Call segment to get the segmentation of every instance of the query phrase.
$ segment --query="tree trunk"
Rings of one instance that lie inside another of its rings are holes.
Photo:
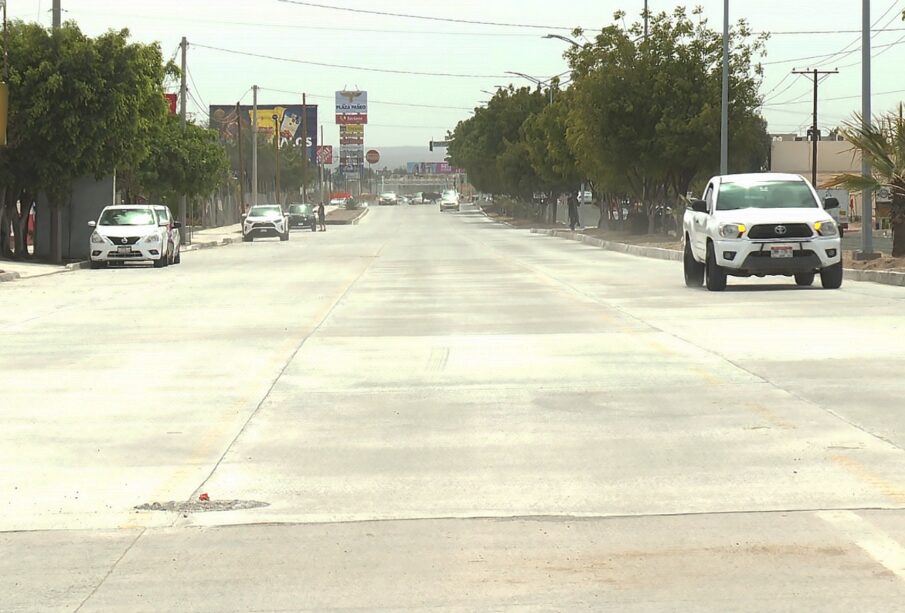
[[[905,257],[905,194],[895,193],[892,204],[890,216],[890,220],[893,234],[893,240],[892,257]]]
[[[0,257],[12,259],[13,255],[10,240],[10,231],[12,218],[6,202],[6,195],[10,192],[9,188],[2,189],[2,199],[0,199]]]

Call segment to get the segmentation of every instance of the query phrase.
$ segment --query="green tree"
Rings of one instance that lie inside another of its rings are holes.
[[[51,31],[36,24],[13,22],[10,26],[10,112],[9,145],[2,159],[0,174],[7,189],[19,194],[46,193],[50,203],[51,259],[61,261],[61,239],[60,214],[73,181],[85,176],[103,177],[112,174],[116,168],[133,168],[148,155],[153,131],[166,114],[163,92],[164,66],[159,46],[130,43],[128,30],[111,31],[94,39],[84,35],[74,23],[67,23],[59,30]]]
[[[853,150],[861,150],[865,160],[871,165],[871,175],[866,177],[859,174],[839,174],[828,183],[828,187],[841,187],[854,191],[868,190],[875,191],[883,187],[889,187],[892,192],[892,203],[890,219],[893,232],[892,257],[905,257],[905,105],[900,103],[896,112],[880,116],[871,124],[866,127],[862,127],[862,118],[857,115],[854,121],[846,122],[842,128],[842,133],[847,140],[851,142]]]
[[[662,13],[652,16],[649,36],[645,41],[639,23],[626,30],[622,26],[623,13],[616,13],[614,24],[603,29],[592,43],[566,52],[574,73],[574,103],[566,135],[580,168],[601,191],[623,190],[646,205],[651,229],[657,205],[662,204],[671,194],[682,199],[698,177],[716,173],[719,167],[722,34],[711,29],[698,8],[690,14],[681,6],[670,14]],[[762,50],[764,38],[755,38],[743,20],[732,32],[730,123],[732,127],[731,156],[734,171],[763,170],[768,152],[765,124],[757,113],[760,70],[753,60]]]

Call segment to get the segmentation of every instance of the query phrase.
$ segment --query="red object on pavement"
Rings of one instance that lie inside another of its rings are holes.
[[[207,493],[203,493],[199,496],[199,500],[202,501],[210,501],[210,498],[208,494]]]

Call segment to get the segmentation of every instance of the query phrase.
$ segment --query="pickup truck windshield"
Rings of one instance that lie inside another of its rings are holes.
[[[802,181],[757,181],[740,183],[723,183],[720,187],[716,209],[725,211],[752,208],[778,209],[783,208],[820,208],[807,184]]]

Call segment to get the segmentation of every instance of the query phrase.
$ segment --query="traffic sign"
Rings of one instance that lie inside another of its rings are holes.
[[[376,150],[369,150],[366,155],[366,159],[369,164],[375,164],[379,163],[380,159],[380,153]]]

